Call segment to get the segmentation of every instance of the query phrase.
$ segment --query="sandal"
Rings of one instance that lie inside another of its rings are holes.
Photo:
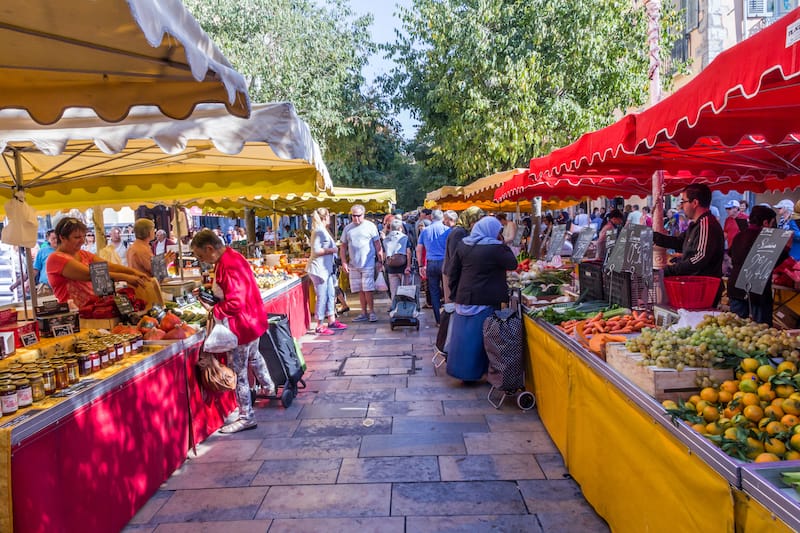
[[[223,434],[230,434],[253,429],[257,428],[257,422],[253,420],[240,419],[227,425],[225,425],[218,431]]]

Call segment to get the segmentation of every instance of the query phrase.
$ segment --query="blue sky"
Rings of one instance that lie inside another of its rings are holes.
[[[394,41],[395,34],[394,29],[400,27],[400,22],[394,15],[399,6],[410,8],[413,0],[350,0],[350,5],[357,14],[363,14],[372,13],[374,20],[371,29],[372,40],[380,44]],[[372,83],[376,77],[387,72],[392,68],[394,62],[385,60],[381,53],[372,56],[368,65],[363,73],[368,83]],[[403,128],[403,137],[410,138],[414,135],[415,122],[406,110],[397,117]]]

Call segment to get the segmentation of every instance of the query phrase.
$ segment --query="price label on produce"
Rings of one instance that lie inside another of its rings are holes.
[[[37,334],[34,332],[28,332],[30,333],[25,333],[20,336],[21,343],[26,347],[36,344],[39,340]]]
[[[746,257],[735,283],[735,287],[755,294],[762,295],[771,276],[774,268],[782,252],[793,235],[793,231],[774,228],[763,228],[754,242]]]
[[[164,254],[159,254],[151,257],[151,263],[152,275],[160,282],[164,279],[168,277],[168,274],[165,256]]]
[[[584,257],[588,248],[595,236],[595,231],[592,226],[582,228],[573,250],[572,261],[577,262],[581,261]]]
[[[632,228],[629,226],[625,226],[620,231],[611,251],[608,256],[607,262],[605,266],[605,271],[616,272],[622,272],[626,253],[628,240],[630,239]]]
[[[550,262],[555,255],[560,255],[565,242],[567,227],[563,224],[552,226],[551,234],[549,240],[545,257],[545,261]]]
[[[622,271],[631,272],[645,279],[648,286],[652,285],[653,239],[653,233],[652,228],[644,225],[632,225],[630,231],[627,241],[622,266]]]
[[[136,312],[130,300],[127,296],[123,295],[115,295],[114,300],[115,304],[121,316],[125,317]]]
[[[91,281],[94,293],[99,297],[103,297],[109,295],[114,294],[114,282],[110,277],[108,263],[106,262],[92,262],[89,266]]]

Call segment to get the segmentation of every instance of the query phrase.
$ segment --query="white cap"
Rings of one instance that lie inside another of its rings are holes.
[[[727,209],[733,208],[737,208],[740,206],[739,201],[735,200],[729,200],[729,201],[725,203],[724,207]]]
[[[794,202],[788,199],[783,199],[773,206],[776,209],[785,209],[789,211],[793,211],[794,209]]]

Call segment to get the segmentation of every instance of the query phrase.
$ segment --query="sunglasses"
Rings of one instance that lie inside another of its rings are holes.
[[[364,216],[363,212],[362,214],[351,214],[351,217],[355,218],[359,218]]]

